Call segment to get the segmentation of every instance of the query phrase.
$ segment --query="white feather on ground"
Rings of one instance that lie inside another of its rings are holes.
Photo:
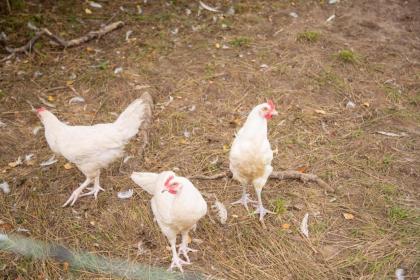
[[[212,207],[214,209],[216,209],[219,219],[219,220],[221,224],[225,224],[228,218],[228,213],[226,208],[223,203],[218,200],[216,200]]]
[[[302,220],[301,224],[300,229],[303,235],[307,237],[308,238],[309,238],[308,221],[309,215],[307,212]]]

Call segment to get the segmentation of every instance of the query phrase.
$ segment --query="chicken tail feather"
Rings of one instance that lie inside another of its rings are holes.
[[[145,172],[133,172],[131,176],[131,179],[138,185],[143,189],[148,192],[148,193],[153,195],[154,193],[155,188],[157,184],[157,180],[159,175],[157,173]]]
[[[151,96],[146,92],[139,98],[134,101],[122,112],[118,118],[114,123],[122,133],[124,138],[128,140],[136,135],[141,125],[145,125],[145,123],[151,121],[151,115],[153,102]]]

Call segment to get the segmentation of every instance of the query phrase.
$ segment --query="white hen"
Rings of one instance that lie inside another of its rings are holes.
[[[69,161],[75,164],[82,173],[86,176],[86,180],[73,193],[63,206],[74,205],[78,198],[83,196],[92,195],[96,198],[99,191],[104,190],[99,183],[100,173],[100,169],[106,167],[115,160],[123,155],[124,147],[129,140],[137,134],[143,118],[145,114],[150,114],[151,106],[151,97],[147,92],[129,105],[113,123],[99,124],[91,126],[70,126],[60,121],[55,115],[44,108],[37,109],[37,114],[45,128],[45,136],[51,150],[55,153],[64,157]],[[82,194],[83,190],[93,181],[93,187],[89,192]]]
[[[273,158],[273,153],[267,137],[267,120],[271,119],[273,115],[277,115],[273,101],[268,101],[253,108],[243,126],[238,132],[233,142],[230,152],[230,168],[234,179],[238,180],[241,184],[243,189],[243,194],[240,200],[232,203],[233,204],[242,203],[248,211],[247,202],[256,202],[251,200],[246,192],[248,184],[252,184],[255,188],[258,200],[258,206],[256,212],[260,214],[260,221],[262,221],[266,213],[274,213],[264,208],[262,203],[261,196],[262,189],[272,171],[271,162]]]
[[[191,264],[187,253],[194,250],[188,247],[189,237],[188,233],[207,212],[207,205],[201,194],[187,178],[176,176],[174,172],[170,171],[166,171],[161,173],[133,172],[131,176],[132,180],[153,196],[151,200],[151,205],[153,213],[161,230],[168,239],[172,250],[172,261],[170,269],[177,267],[182,271],[182,264]],[[178,254],[176,251],[176,241],[178,233],[182,235],[182,242]],[[182,253],[186,260],[185,262],[178,256]]]

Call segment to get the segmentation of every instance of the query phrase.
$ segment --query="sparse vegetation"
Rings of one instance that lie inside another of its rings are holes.
[[[313,43],[318,41],[320,37],[320,33],[316,31],[306,31],[297,34],[297,41],[302,42],[306,42]]]
[[[420,22],[415,1],[400,5],[391,1],[377,5],[378,13],[369,12],[372,5],[362,1],[353,6],[341,2],[331,6],[315,1],[293,1],[293,8],[300,16],[296,19],[281,13],[292,8],[290,1],[234,1],[235,15],[229,15],[202,10],[198,17],[197,4],[186,1],[141,1],[142,15],[137,12],[137,2],[95,1],[102,5],[102,9],[91,8],[89,2],[9,0],[12,13],[7,12],[6,2],[0,3],[0,31],[7,35],[7,46],[22,47],[36,32],[26,27],[29,21],[68,39],[83,35],[111,19],[124,21],[125,26],[109,35],[73,48],[61,49],[51,45],[48,39],[39,40],[30,54],[20,54],[2,63],[0,73],[0,183],[6,180],[10,184],[11,194],[0,193],[0,232],[25,235],[33,239],[60,243],[72,249],[93,252],[106,257],[119,257],[135,262],[166,268],[169,264],[168,243],[153,220],[148,194],[136,187],[129,178],[131,171],[154,171],[173,170],[184,176],[217,174],[229,170],[229,149],[235,134],[253,106],[267,99],[273,99],[280,113],[269,122],[269,137],[274,153],[273,170],[293,169],[317,174],[337,191],[330,194],[311,182],[269,180],[262,194],[264,205],[276,215],[266,215],[266,229],[262,227],[250,202],[248,213],[243,207],[229,204],[241,196],[240,183],[230,179],[208,181],[192,180],[197,188],[209,195],[209,214],[198,223],[196,232],[191,232],[191,248],[200,250],[191,254],[193,265],[184,267],[187,273],[196,271],[217,279],[394,279],[396,268],[403,266],[407,279],[415,278],[418,273],[419,200],[417,157],[420,140],[415,131],[420,119],[418,83],[420,75],[417,67],[419,38],[413,35]],[[59,207],[84,176],[74,168],[66,170],[64,158],[47,168],[38,165],[51,156],[42,130],[35,136],[31,130],[41,124],[30,107],[43,106],[39,96],[53,104],[60,118],[72,124],[87,124],[114,121],[116,114],[144,91],[151,93],[155,102],[153,126],[145,152],[138,155],[144,139],[141,135],[127,145],[126,155],[135,155],[127,162],[117,162],[104,171],[102,186],[106,190],[96,200],[84,197],[72,209]],[[23,257],[0,251],[0,279],[114,279],[111,275],[67,268],[59,261]],[[228,208],[228,224],[220,225],[210,207],[213,193]],[[305,213],[309,213],[309,239],[303,238],[299,228]],[[332,8],[345,9],[347,15],[324,24]],[[133,188],[134,196],[122,202],[115,193]],[[379,17],[390,9],[411,19],[406,21],[395,17]],[[13,167],[8,164],[33,153],[32,161]],[[375,133],[379,131],[407,133],[408,137],[390,137]],[[208,2],[225,13],[230,2]],[[85,104],[69,104],[68,100],[75,95],[83,96]],[[352,110],[344,107],[348,99],[357,104]],[[0,60],[9,55],[0,44]],[[257,199],[253,188],[248,185],[251,200]],[[342,212],[353,213],[353,219],[344,219]],[[112,70],[121,66],[124,70],[116,76]],[[129,30],[133,30],[128,41],[124,38]],[[320,108],[326,113],[313,113]],[[379,20],[378,28],[372,29]]]
[[[358,62],[358,56],[351,50],[346,49],[338,52],[337,56],[340,61],[347,63],[354,63]]]
[[[231,45],[235,47],[248,47],[250,45],[251,41],[251,39],[247,37],[237,37],[229,42],[230,44]]]

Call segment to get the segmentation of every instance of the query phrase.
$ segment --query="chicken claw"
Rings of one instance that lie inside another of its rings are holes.
[[[182,265],[188,265],[192,263],[182,260],[179,256],[175,255],[174,254],[172,261],[172,262],[168,270],[171,271],[173,271],[173,268],[176,267],[183,273],[183,270]]]
[[[265,215],[268,214],[275,214],[275,212],[268,210],[267,209],[262,206],[264,205],[258,205],[254,213],[253,211],[253,214],[260,214],[260,216],[259,220],[262,221],[263,221]]]
[[[245,207],[247,211],[249,211],[248,204],[248,202],[255,203],[256,201],[250,199],[249,196],[251,196],[247,193],[243,193],[242,197],[238,200],[234,202],[231,203],[231,205],[240,204],[244,205],[244,207]]]
[[[98,185],[94,185],[92,188],[88,188],[90,191],[79,196],[82,197],[86,196],[91,195],[93,194],[95,199],[97,199],[97,196],[100,191],[106,191],[103,188]]]

